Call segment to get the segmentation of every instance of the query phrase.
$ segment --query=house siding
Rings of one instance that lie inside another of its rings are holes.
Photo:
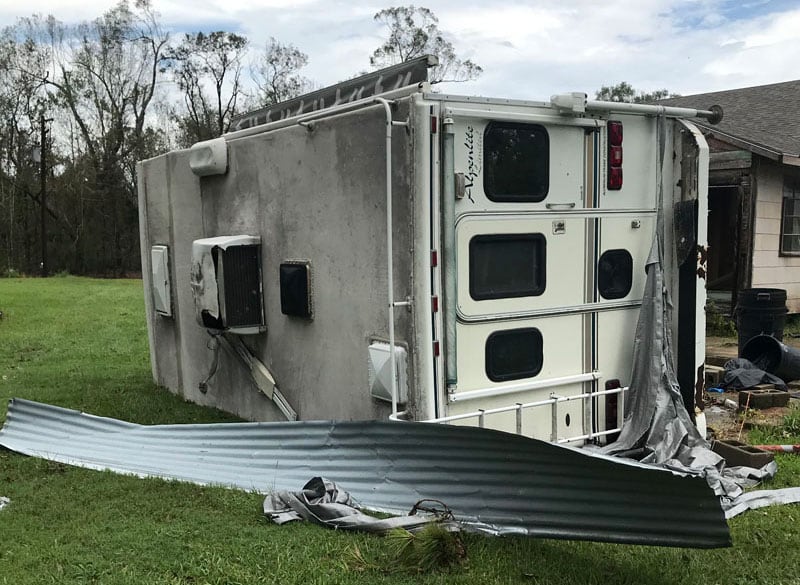
[[[780,256],[779,252],[780,238],[780,228],[784,170],[782,165],[759,157],[758,165],[755,169],[757,189],[752,270],[752,288],[778,288],[787,290],[787,306],[790,313],[800,313],[800,257]]]

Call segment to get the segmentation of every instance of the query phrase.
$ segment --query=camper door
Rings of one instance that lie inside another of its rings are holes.
[[[586,394],[626,384],[630,373],[633,338],[644,282],[644,263],[652,241],[655,220],[653,127],[641,117],[626,119],[626,143],[631,145],[630,159],[641,172],[628,171],[623,189],[608,192],[605,170],[607,136],[606,121],[555,115],[549,108],[528,106],[483,108],[477,105],[443,108],[453,123],[453,175],[463,174],[463,187],[455,193],[456,333],[456,382],[448,387],[446,417],[483,411],[482,422],[487,427],[516,432],[550,441],[581,441],[617,426],[621,405],[616,396],[587,399]],[[515,411],[513,405],[549,401],[555,396],[571,400]],[[461,424],[476,424],[475,418],[464,418]]]
[[[585,257],[587,247],[585,219],[573,213],[583,207],[585,127],[544,123],[510,112],[504,113],[473,110],[454,114],[454,172],[464,174],[463,190],[457,194],[455,228],[457,275],[457,384],[448,397],[448,415],[538,401],[555,395],[569,396],[584,393],[585,352],[582,315],[575,309],[584,303],[586,284]],[[553,441],[584,432],[584,407],[582,399],[559,404],[556,414],[550,407],[525,409],[522,422],[523,434]],[[487,416],[485,426],[514,432],[517,422],[515,411]]]

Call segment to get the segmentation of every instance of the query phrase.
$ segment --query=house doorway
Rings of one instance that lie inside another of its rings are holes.
[[[709,193],[708,240],[709,244],[707,260],[707,279],[706,283],[709,302],[713,301],[719,312],[731,314],[734,305],[739,275],[737,260],[738,256],[740,225],[739,212],[740,204],[739,199],[740,189],[738,185],[726,185],[722,186],[709,186]]]

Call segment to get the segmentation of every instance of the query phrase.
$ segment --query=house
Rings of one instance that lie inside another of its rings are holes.
[[[711,150],[709,187],[708,250],[707,286],[710,298],[736,306],[737,292],[747,288],[779,288],[787,290],[787,306],[790,313],[800,313],[800,80],[672,98],[660,101],[663,105],[702,108],[718,105],[724,109],[724,119],[714,127],[703,121],[697,123],[704,133]]]

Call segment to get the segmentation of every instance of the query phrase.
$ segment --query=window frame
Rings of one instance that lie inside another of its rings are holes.
[[[535,232],[533,233],[505,233],[479,234],[471,236],[468,245],[469,296],[475,301],[480,301],[540,296],[546,291],[547,261],[547,238],[541,233]],[[534,248],[534,255],[540,255],[540,269],[536,271],[537,276],[540,272],[541,278],[536,281],[537,289],[517,291],[510,294],[506,293],[476,293],[473,275],[478,274],[475,265],[476,260],[473,250],[476,240],[481,240],[490,242],[495,241],[523,240],[539,243],[539,247]]]
[[[535,327],[522,327],[524,328],[506,329],[493,331],[486,339],[484,351],[484,370],[487,378],[493,382],[505,382],[524,379],[535,378],[541,371],[544,364],[544,345],[543,336],[540,330]],[[532,334],[535,341],[534,366],[532,369],[522,370],[516,372],[500,374],[490,368],[491,361],[490,342],[498,337],[507,336],[514,334]]]
[[[618,300],[627,297],[631,292],[633,285],[633,270],[634,262],[633,257],[629,250],[622,248],[606,249],[600,256],[597,261],[597,292],[603,300]],[[600,266],[603,259],[606,255],[620,255],[625,253],[630,265],[630,270],[627,290],[621,295],[616,294],[609,296],[603,293],[601,286],[601,273]]]
[[[488,200],[498,203],[540,203],[546,199],[550,191],[550,167],[551,149],[549,132],[543,124],[497,120],[491,120],[484,129],[483,138],[483,191]],[[529,128],[534,127],[542,131],[546,150],[546,164],[545,187],[543,193],[534,195],[515,195],[493,192],[490,188],[490,183],[488,159],[487,137],[492,129],[499,128],[510,129]]]
[[[787,236],[800,236],[800,232],[787,234],[785,230],[785,222],[787,218],[796,218],[800,219],[800,215],[787,215],[786,210],[786,205],[787,201],[800,201],[800,176],[787,173],[783,174],[783,181],[781,197],[781,216],[779,232],[778,253],[780,257],[800,257],[800,247],[796,250],[784,250],[784,238]],[[791,197],[787,197],[787,192],[791,192]]]

